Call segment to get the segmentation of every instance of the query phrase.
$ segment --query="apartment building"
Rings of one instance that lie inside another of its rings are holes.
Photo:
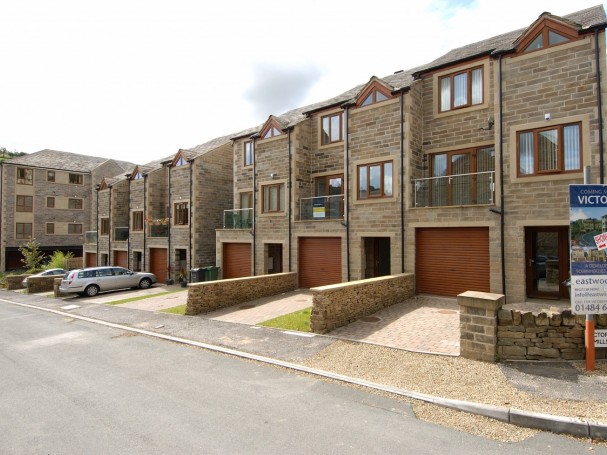
[[[233,137],[233,208],[225,213],[223,228],[217,231],[217,260],[224,278],[297,270],[302,288],[402,272],[416,273],[416,292],[453,296],[468,289],[506,294],[509,301],[521,301],[528,297],[557,298],[567,296],[561,283],[568,275],[569,259],[568,222],[568,185],[583,183],[583,168],[590,166],[595,184],[604,182],[603,130],[605,83],[605,12],[601,5],[561,17],[544,12],[526,28],[458,48],[423,66],[381,78],[377,77],[332,99],[270,118],[262,125]]]
[[[5,270],[17,269],[23,267],[22,258],[19,247],[31,239],[37,240],[44,255],[50,255],[55,251],[72,252],[77,258],[83,255],[84,231],[90,230],[95,214],[91,209],[95,182],[106,176],[125,172],[133,167],[131,163],[52,150],[43,150],[38,152],[7,160],[0,164],[1,196],[1,223],[0,240],[1,250],[0,269]]]

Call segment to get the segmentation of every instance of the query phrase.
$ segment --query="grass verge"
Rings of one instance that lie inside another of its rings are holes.
[[[169,291],[157,293],[123,299],[110,302],[106,302],[106,304],[111,305],[118,305],[127,303],[135,301],[144,300],[150,298],[157,297],[174,293],[179,292],[184,292],[183,288],[178,290]]]
[[[186,304],[174,307],[161,310],[160,311],[160,312],[173,314],[184,315],[185,315],[186,305],[184,305]]]
[[[258,324],[258,325],[262,326],[278,328],[288,330],[304,332],[310,332],[310,321],[311,307],[275,318]]]

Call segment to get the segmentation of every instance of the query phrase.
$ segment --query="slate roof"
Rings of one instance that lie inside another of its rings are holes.
[[[41,151],[13,158],[5,162],[9,164],[69,171],[84,172],[91,172],[99,166],[108,161],[113,161],[127,172],[133,169],[135,165],[133,163],[92,156],[78,154],[46,149]]]

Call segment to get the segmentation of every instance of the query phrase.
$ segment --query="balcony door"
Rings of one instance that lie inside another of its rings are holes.
[[[569,238],[568,227],[559,226],[553,227],[545,227],[528,227],[525,231],[526,265],[526,292],[528,297],[552,299],[567,298],[567,290],[561,283],[569,276],[569,253],[568,242]]]
[[[343,174],[335,174],[337,175],[332,175],[317,177],[315,179],[315,197],[323,197],[325,210],[324,214],[324,218],[328,219],[343,218]],[[313,204],[315,205],[320,202],[315,200]]]

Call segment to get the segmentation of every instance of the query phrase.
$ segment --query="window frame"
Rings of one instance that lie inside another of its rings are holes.
[[[99,235],[102,236],[109,236],[110,230],[110,222],[109,217],[102,217],[104,218],[100,218]]]
[[[83,174],[71,173],[69,173],[68,178],[69,185],[70,184],[79,185],[83,185],[84,181]]]
[[[22,167],[17,167],[16,172],[16,180],[17,184],[28,185],[33,185],[34,174],[34,170],[32,168]],[[29,170],[29,176],[27,175]],[[19,174],[23,174],[22,176]]]
[[[143,231],[144,229],[144,222],[143,211],[133,211],[132,214],[132,230],[135,231]]]
[[[173,210],[174,215],[173,222],[173,226],[187,226],[189,223],[189,203],[182,201],[174,203]]]
[[[55,197],[53,196],[47,196],[46,199],[46,208],[55,208]]]
[[[254,152],[253,141],[245,141],[243,144],[243,163],[244,167],[248,167],[253,165],[254,161]]]
[[[485,66],[481,63],[480,65],[474,66],[445,74],[438,77],[438,113],[440,114],[483,105],[485,101]],[[458,106],[454,106],[455,100],[455,96],[454,83],[455,77],[459,76],[464,74],[466,75],[466,103]],[[472,81],[472,73],[476,70],[480,70],[480,80],[481,86],[480,90],[481,94],[481,101],[474,103],[472,101],[473,86]],[[449,109],[443,110],[442,105],[443,96],[442,89],[442,81],[448,78],[450,82],[449,89],[449,94],[450,98],[449,103]]]
[[[47,173],[47,182],[56,182],[56,175],[54,170],[48,170]]]
[[[15,224],[15,239],[23,240],[24,239],[32,239],[33,237],[33,223],[26,223],[18,222],[16,223]],[[25,229],[28,225],[29,227],[29,236]]]
[[[68,198],[68,209],[73,210],[83,210],[83,199],[79,198]],[[72,204],[74,204],[77,206],[72,206]]]
[[[67,226],[67,234],[70,235],[82,235],[83,233],[83,224],[81,223],[69,223]],[[78,227],[80,228],[75,230],[78,232],[69,232],[72,230],[77,227]]]
[[[516,131],[516,167],[517,177],[522,178],[526,178],[550,175],[555,175],[575,173],[580,173],[583,169],[584,164],[583,135],[583,126],[580,120],[575,122],[565,123]],[[539,170],[539,145],[538,136],[541,132],[556,130],[558,135],[557,142],[557,168],[548,170]],[[567,170],[564,169],[565,161],[564,129],[571,126],[578,126],[578,150],[579,168]],[[533,173],[521,173],[521,155],[520,140],[521,134],[533,133]]]
[[[357,165],[357,170],[356,174],[357,178],[357,200],[363,201],[368,200],[389,199],[394,197],[394,164],[393,160],[385,160]],[[370,183],[370,167],[381,166],[380,179],[381,183],[380,190],[381,195],[370,195],[369,187]],[[389,196],[385,194],[385,165],[388,164],[391,166],[391,174],[392,182]],[[366,169],[366,178],[367,182],[366,189],[366,196],[361,197],[361,169]]]
[[[322,146],[326,145],[330,145],[338,143],[343,142],[343,112],[338,112],[325,115],[320,117],[320,138]],[[338,116],[338,139],[332,140],[333,127],[332,126],[332,119]],[[324,123],[326,119],[328,122],[328,130],[327,139],[325,139],[325,130]]]
[[[33,196],[29,195],[16,195],[15,200],[15,212],[24,213],[29,213],[33,212]],[[30,204],[24,203],[29,200]],[[19,202],[21,198],[22,203]]]
[[[283,213],[285,210],[285,198],[284,194],[285,184],[283,181],[274,183],[262,185],[262,213],[267,214]],[[272,188],[277,188],[277,192],[276,209],[272,209],[272,207],[266,207],[267,204],[271,206],[270,199],[270,192]],[[268,203],[266,203],[266,192],[267,194]]]
[[[55,223],[51,223],[46,223],[45,231],[46,235],[54,235],[55,233]]]

